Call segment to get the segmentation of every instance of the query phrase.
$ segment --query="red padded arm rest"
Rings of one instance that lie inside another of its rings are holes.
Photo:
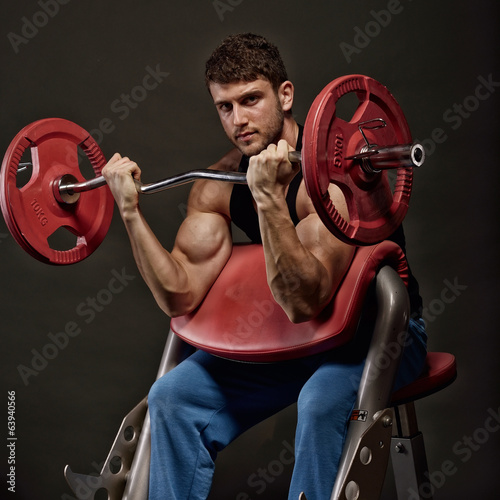
[[[262,246],[256,244],[236,245],[228,262],[202,303],[193,313],[171,319],[171,329],[181,338],[195,347],[216,355],[240,361],[265,362],[297,358],[321,352],[345,344],[354,335],[367,289],[381,265],[386,263],[394,267],[406,283],[408,278],[408,269],[404,255],[399,246],[389,240],[376,245],[357,248],[352,262],[333,300],[315,320],[297,324],[292,323],[281,308],[275,301],[267,284],[264,256]]]

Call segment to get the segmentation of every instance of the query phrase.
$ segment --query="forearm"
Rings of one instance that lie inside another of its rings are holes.
[[[285,199],[280,197],[270,199],[258,205],[259,220],[266,261],[266,266],[268,283],[275,299],[281,306],[293,322],[300,322],[308,320],[316,316],[325,306],[332,296],[332,282],[329,274],[320,260],[301,242],[295,226],[290,218]]]
[[[189,309],[193,299],[189,286],[187,273],[181,264],[160,243],[143,217],[139,207],[136,210],[121,214],[129,237],[134,258],[141,274],[145,282],[151,291],[160,308],[171,317],[184,313]]]

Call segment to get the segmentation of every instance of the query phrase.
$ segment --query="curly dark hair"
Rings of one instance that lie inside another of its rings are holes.
[[[240,81],[248,82],[253,81],[260,77],[269,81],[276,91],[284,81],[288,80],[287,72],[277,47],[263,37],[249,33],[228,36],[214,51],[206,63],[205,76],[205,81],[208,88],[211,83],[225,84]]]

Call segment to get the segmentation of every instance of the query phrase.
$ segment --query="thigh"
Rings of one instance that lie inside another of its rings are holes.
[[[306,383],[301,391],[298,402],[299,418],[301,413],[312,414],[319,414],[316,416],[341,414],[350,409],[355,401],[365,361],[364,359],[356,359],[344,360],[337,353],[333,352],[326,356]]]
[[[197,351],[157,381],[150,390],[150,399],[152,404],[170,415],[175,412],[175,419],[185,419],[195,423],[196,427],[210,435],[209,439],[219,442],[221,448],[245,430],[275,413],[295,402],[302,387],[312,373],[312,367],[302,360],[260,364],[237,362],[213,356],[201,351]]]

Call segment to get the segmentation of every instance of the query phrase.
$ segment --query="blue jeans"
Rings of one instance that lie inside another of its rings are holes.
[[[330,497],[336,477],[349,420],[357,395],[357,386],[363,370],[366,351],[354,344],[303,359],[266,364],[240,363],[220,358],[198,351],[153,384],[149,396],[152,438],[149,500],[205,500],[210,492],[217,454],[244,431],[297,401],[298,417],[295,440],[295,465],[289,492],[289,500],[297,500],[301,491],[306,493],[308,500],[323,500]],[[421,373],[426,353],[426,336],[423,319],[411,319],[408,334],[409,338],[397,376],[396,389],[410,382]]]

